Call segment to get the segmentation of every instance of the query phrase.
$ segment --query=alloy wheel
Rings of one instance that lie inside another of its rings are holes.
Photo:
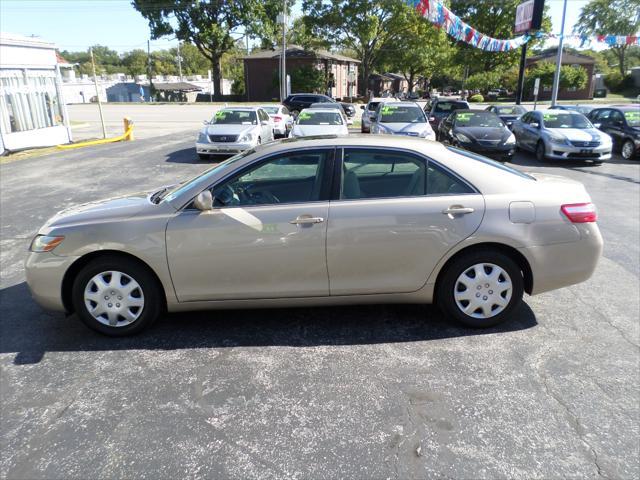
[[[623,145],[621,150],[621,154],[623,158],[627,160],[631,159],[633,155],[634,147],[633,143],[631,141],[627,140]]]
[[[499,266],[491,263],[479,263],[470,267],[461,273],[454,284],[454,299],[457,306],[464,314],[474,318],[487,319],[495,316],[502,312],[508,305],[511,299],[513,288],[511,279],[507,272]]]
[[[141,286],[134,278],[120,271],[104,271],[91,278],[84,289],[84,302],[87,310],[92,317],[104,325],[112,327],[123,327],[131,324],[139,318],[144,308],[145,300]]]

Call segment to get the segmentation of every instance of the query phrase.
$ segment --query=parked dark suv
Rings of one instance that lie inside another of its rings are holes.
[[[466,101],[462,100],[436,99],[425,106],[424,110],[428,117],[430,124],[437,136],[437,134],[440,123],[454,111],[464,109],[470,109],[469,105]]]
[[[623,158],[628,159],[636,157],[640,154],[640,107],[637,105],[629,105],[627,106],[615,106],[603,108],[596,108],[589,113],[588,117],[595,127],[611,136],[613,141],[614,150],[619,150]]]
[[[342,106],[347,116],[351,118],[355,115],[356,110],[352,103],[338,102],[328,96],[320,94],[306,94],[302,93],[300,94],[291,94],[282,102],[289,110],[292,114],[297,115],[303,108],[308,108],[315,103],[340,103]]]

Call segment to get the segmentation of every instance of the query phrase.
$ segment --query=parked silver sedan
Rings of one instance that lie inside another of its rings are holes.
[[[513,123],[512,128],[518,147],[534,152],[538,161],[542,161],[546,159],[561,160],[591,160],[597,163],[611,159],[612,141],[610,136],[594,127],[586,117],[578,112],[551,109],[544,111],[532,111],[525,114]]]
[[[379,103],[375,113],[371,117],[370,130],[372,134],[400,135],[418,137],[432,140],[436,140],[436,135],[430,124],[424,111],[416,102],[396,102],[390,101]]]
[[[263,143],[274,141],[274,123],[267,113],[260,107],[229,107],[218,110],[210,121],[205,121],[203,129],[199,132],[196,142],[196,150],[200,159],[206,159],[213,155],[234,155]]]
[[[418,138],[361,135],[340,137],[321,137],[276,142],[244,152],[181,184],[151,192],[81,205],[58,214],[46,222],[32,241],[26,264],[26,278],[34,299],[45,308],[75,313],[88,327],[113,336],[135,333],[150,325],[162,312],[218,308],[276,307],[378,303],[437,303],[447,316],[474,327],[489,327],[510,318],[520,303],[524,292],[536,294],[587,280],[593,272],[603,249],[595,209],[582,184],[562,177],[523,173],[472,153]]]

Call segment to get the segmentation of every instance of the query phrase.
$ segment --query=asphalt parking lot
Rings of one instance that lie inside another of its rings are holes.
[[[31,238],[46,219],[66,206],[170,183],[202,171],[208,163],[196,160],[193,130],[155,137],[20,160],[0,166],[1,231],[0,350],[1,382],[0,477],[14,479],[53,478],[444,478],[471,479],[640,478],[640,423],[640,161],[625,162],[619,157],[603,165],[537,163],[531,155],[520,153],[513,162],[522,169],[558,173],[584,182],[598,208],[606,250],[594,277],[585,283],[527,299],[514,320],[498,328],[480,331],[456,326],[430,306],[380,306],[275,310],[224,311],[166,315],[149,331],[132,338],[108,339],[86,329],[76,318],[44,312],[30,299],[21,265]]]

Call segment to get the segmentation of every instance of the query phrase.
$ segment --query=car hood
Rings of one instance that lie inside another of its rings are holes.
[[[294,125],[293,130],[293,136],[297,136],[300,137],[305,136],[328,135],[339,135],[348,133],[346,127],[342,125]]]
[[[49,229],[63,226],[90,223],[97,223],[108,220],[123,220],[138,214],[144,210],[155,206],[149,199],[150,192],[143,192],[126,196],[116,197],[104,200],[77,205],[59,212],[48,220],[42,228]]]
[[[426,130],[431,132],[431,128],[430,123],[426,122],[424,123],[380,123],[381,126],[391,131],[396,134],[409,133],[420,133]]]
[[[230,124],[219,124],[217,125],[210,125],[206,127],[205,132],[208,135],[243,135],[259,127],[256,125]]]
[[[594,128],[590,129],[559,128],[547,128],[546,130],[556,135],[564,137],[571,141],[603,141],[604,135],[600,131]]]
[[[511,132],[504,128],[474,127],[454,127],[454,133],[461,133],[475,140],[488,140],[505,141],[511,134]]]

